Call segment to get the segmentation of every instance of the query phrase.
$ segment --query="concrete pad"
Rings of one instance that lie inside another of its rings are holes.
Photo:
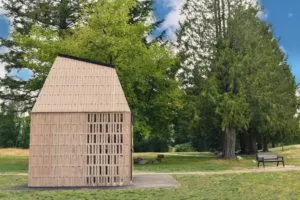
[[[138,174],[133,176],[133,181],[132,185],[126,186],[120,186],[114,187],[110,186],[106,187],[53,187],[33,188],[29,188],[28,185],[19,185],[10,187],[5,189],[6,190],[91,190],[97,190],[95,189],[104,190],[117,190],[128,189],[132,189],[163,188],[177,188],[181,185],[170,175],[166,174]]]
[[[135,175],[133,179],[133,185],[128,187],[141,188],[178,188],[180,185],[171,175],[167,174],[138,174],[140,175]]]

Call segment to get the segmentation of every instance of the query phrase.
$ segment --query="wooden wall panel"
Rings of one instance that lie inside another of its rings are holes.
[[[132,179],[132,170],[131,143],[132,139],[131,132],[131,113],[32,113],[30,146],[29,157],[29,187],[50,187],[73,186],[118,186],[131,184]]]

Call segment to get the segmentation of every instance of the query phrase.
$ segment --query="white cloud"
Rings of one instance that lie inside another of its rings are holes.
[[[5,68],[4,67],[5,64],[0,62],[0,78],[3,78],[5,76],[6,72]],[[9,50],[5,47],[0,47],[0,54],[7,53],[8,51]]]
[[[269,11],[267,10],[260,10],[257,15],[261,20],[267,20],[269,16]]]
[[[186,1],[187,0],[156,0],[159,1],[161,5],[165,7],[170,8],[171,11],[169,12],[165,18],[165,20],[161,25],[158,30],[159,32],[167,30],[166,31],[166,36],[173,41],[177,40],[176,39],[176,31],[178,30],[179,26],[179,22],[183,20],[184,16],[181,15],[181,11],[182,7]],[[259,5],[259,0],[243,0],[245,4],[246,3],[255,6]],[[266,11],[258,13],[258,17],[265,20],[268,18],[268,12],[266,9]],[[154,39],[153,35],[149,35],[147,40],[151,40]]]
[[[288,18],[293,18],[294,14],[295,13],[290,12],[289,14],[288,12]]]
[[[0,15],[2,15],[6,12],[5,11],[1,6],[0,8]]]
[[[0,15],[1,15],[5,14],[5,10],[3,8],[3,4],[2,0],[0,0]]]
[[[181,18],[180,12],[181,14],[181,9],[184,3],[184,0],[162,0],[162,5],[171,9],[171,10],[167,15],[165,18],[165,20],[161,25],[159,29],[159,31],[163,31],[166,30],[166,33],[167,37],[174,41],[175,39],[176,41],[176,31],[179,27],[179,22]]]
[[[281,51],[285,54],[287,54],[287,51],[284,46],[281,46],[279,47]]]
[[[3,54],[8,52],[9,51],[7,47],[0,47],[0,54]]]

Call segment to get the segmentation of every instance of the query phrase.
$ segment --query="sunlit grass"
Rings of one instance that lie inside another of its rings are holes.
[[[28,156],[29,154],[28,149],[24,149],[12,148],[4,148],[0,149],[0,156]]]

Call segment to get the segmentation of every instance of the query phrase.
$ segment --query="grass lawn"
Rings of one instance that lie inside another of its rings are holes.
[[[300,171],[289,172],[260,173],[242,174],[210,175],[177,175],[173,176],[180,182],[181,187],[177,189],[148,189],[126,190],[56,190],[45,191],[21,190],[17,191],[11,190],[6,190],[8,187],[27,184],[27,176],[5,175],[0,175],[0,199],[65,199],[139,199],[157,199],[166,200],[170,199],[174,200],[181,199],[262,199],[300,199]],[[177,153],[181,155],[167,155],[160,164],[135,165],[135,171],[140,172],[176,172],[207,171],[233,169],[238,169],[253,168],[257,165],[253,162],[255,156],[242,156],[243,160],[223,160],[212,157],[198,157],[201,156],[211,156],[211,154],[206,152],[202,153],[190,152],[192,153]],[[0,149],[0,174],[26,173],[28,161],[28,150],[4,149]],[[286,146],[282,152],[280,147],[271,150],[277,152],[285,156],[286,163],[289,165],[296,165],[300,166],[300,145]],[[157,153],[135,153],[133,157],[142,157],[146,159],[153,160],[157,157]]]
[[[203,171],[226,170],[232,169],[235,170],[256,167],[255,159],[255,155],[241,155],[242,160],[229,160],[217,159],[213,157],[198,157],[176,156],[171,156],[171,155],[164,158],[160,164],[155,164],[135,165],[135,171],[158,172],[174,172],[191,171],[189,172],[198,171]],[[300,145],[292,145],[288,146],[285,146],[282,152],[282,147],[274,148],[269,150],[284,156],[286,166],[287,165],[291,165],[300,166]],[[151,160],[155,159],[158,153],[135,153],[134,156],[135,158],[140,157]],[[190,153],[177,153],[184,155],[193,155],[200,156],[198,155],[209,156],[213,156],[213,154],[207,152],[201,153],[203,152],[198,153],[192,152]],[[276,166],[276,163],[266,163],[266,166]]]
[[[300,199],[300,195],[299,191],[300,185],[300,172],[282,172],[278,173],[248,174],[233,174],[208,176],[194,175],[178,175],[174,177],[180,182],[181,187],[177,189],[150,189],[128,190],[69,190],[43,191],[21,190],[22,191],[1,190],[2,189],[14,185],[27,184],[27,176],[0,176],[0,200],[1,199],[57,199],[67,200],[72,199],[99,199],[103,200],[108,199],[132,199],[134,200],[147,199],[151,200],[155,199],[168,200],[187,199],[191,200],[195,199],[252,199]]]
[[[171,153],[180,155],[179,156],[171,155],[166,155],[163,159],[161,163],[155,164],[135,165],[133,169],[137,172],[183,172],[204,171],[227,170],[231,169],[235,170],[248,168],[252,168],[256,167],[255,159],[255,155],[242,155],[243,160],[226,160],[218,159],[208,156],[213,156],[213,154],[208,152],[197,152],[177,153]],[[0,173],[22,173],[27,172],[28,158],[28,150],[14,149],[0,149]],[[293,165],[300,166],[300,145],[292,145],[290,146],[285,146],[283,152],[281,147],[277,148],[271,149],[271,151],[276,152],[284,156],[287,165]],[[134,158],[141,157],[151,161],[156,159],[157,153],[134,153]],[[267,167],[269,165],[275,166],[275,163],[267,163]],[[198,157],[203,156],[205,157]]]
[[[172,156],[167,155],[163,158],[161,163],[155,164],[135,165],[134,170],[138,172],[142,171],[147,172],[177,172],[190,171],[188,172],[195,171],[211,171],[220,170],[233,169],[252,168],[256,165],[253,161],[254,157],[249,155],[242,160],[225,160],[213,158],[199,157]],[[150,160],[154,160],[157,154],[153,153],[146,156],[142,156],[139,154],[135,154],[134,157],[142,157]]]

